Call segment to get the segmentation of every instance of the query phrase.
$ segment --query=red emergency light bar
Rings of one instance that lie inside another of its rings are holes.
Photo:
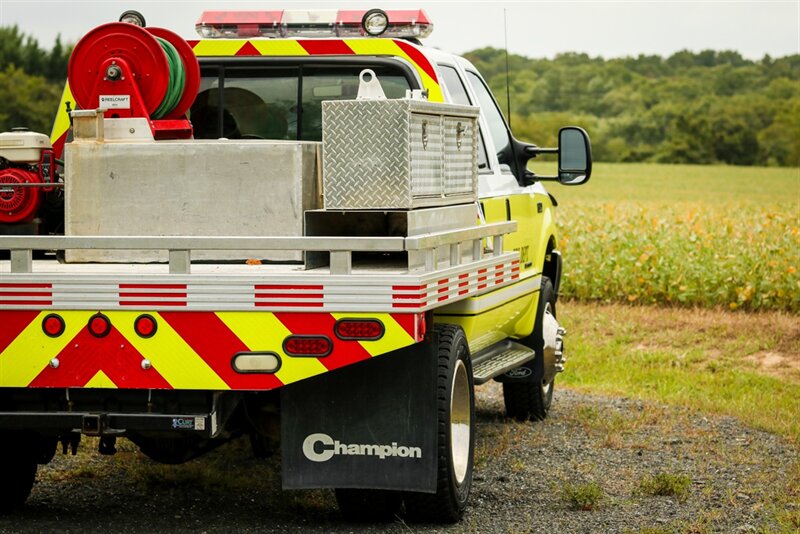
[[[202,38],[250,38],[255,37],[278,38],[296,37],[305,38],[315,38],[336,37],[343,38],[376,35],[365,30],[365,15],[379,10],[276,10],[274,11],[204,11],[196,24],[196,30]],[[434,28],[423,9],[417,10],[390,10],[384,12],[387,20],[386,29],[377,36],[389,38],[423,38],[429,36]]]

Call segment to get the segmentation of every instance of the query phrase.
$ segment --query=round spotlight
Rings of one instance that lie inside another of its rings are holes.
[[[389,23],[388,16],[382,9],[371,9],[365,13],[362,19],[362,27],[365,32],[366,33],[371,36],[379,36],[385,32]]]
[[[146,27],[146,22],[144,16],[140,12],[133,10],[127,10],[120,15],[119,22],[130,23],[142,27]]]

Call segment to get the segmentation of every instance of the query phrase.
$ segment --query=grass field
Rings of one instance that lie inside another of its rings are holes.
[[[724,307],[730,309],[800,311],[800,169],[646,164],[596,164],[591,182],[581,187],[566,187],[555,184],[548,188],[559,201],[560,246],[565,260],[563,294],[580,300],[710,307]]]
[[[559,318],[564,322],[569,334],[565,343],[569,360],[566,372],[558,376],[561,383],[581,390],[642,398],[686,406],[705,412],[737,416],[753,427],[783,435],[800,445],[800,323],[794,315],[778,312],[740,314],[717,310],[668,308],[560,301]]]

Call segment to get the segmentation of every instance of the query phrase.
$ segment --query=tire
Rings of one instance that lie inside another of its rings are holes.
[[[366,522],[387,522],[392,521],[399,515],[402,504],[402,496],[399,492],[384,490],[356,489],[346,489],[336,488],[335,493],[337,502],[342,516],[349,521]]]
[[[35,451],[35,447],[31,447],[32,442],[23,436],[12,434],[0,435],[0,515],[21,509],[31,492],[35,479],[38,463]]]
[[[556,297],[551,280],[547,277],[542,277],[542,282],[534,329],[530,336],[520,341],[524,345],[536,351],[536,357],[531,361],[507,374],[503,386],[504,399],[507,416],[521,421],[534,420],[545,420],[551,407],[555,382],[555,371],[551,369],[545,369],[543,323],[546,312],[556,317]],[[517,379],[512,378],[516,370],[518,375],[526,375],[531,378]]]
[[[437,324],[432,329],[439,335],[437,390],[438,431],[437,454],[438,458],[437,477],[437,490],[435,494],[419,493],[406,493],[405,498],[406,514],[411,521],[438,523],[453,523],[460,520],[465,510],[471,487],[473,467],[475,431],[474,392],[471,361],[466,337],[460,326]]]

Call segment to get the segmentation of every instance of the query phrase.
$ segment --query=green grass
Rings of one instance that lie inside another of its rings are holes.
[[[558,220],[561,232],[560,247],[566,261],[562,289],[566,296],[584,300],[710,307],[723,306],[730,309],[800,311],[800,169],[646,164],[598,164],[589,183],[581,187],[548,186],[559,202]]]
[[[737,416],[751,426],[780,434],[800,444],[800,327],[795,316],[777,313],[735,314],[710,310],[613,305],[607,306],[568,301],[560,303],[560,317],[569,333],[565,342],[569,359],[566,372],[559,376],[560,383],[580,389],[614,395],[630,396],[690,407],[699,411]]]
[[[565,484],[562,491],[564,499],[570,508],[577,510],[587,511],[596,510],[604,501],[606,497],[604,492],[596,482],[574,485],[569,483]]]
[[[639,491],[642,495],[655,496],[675,496],[682,503],[688,496],[691,485],[691,478],[687,475],[662,472],[652,476],[644,477],[640,482],[639,487]]]

